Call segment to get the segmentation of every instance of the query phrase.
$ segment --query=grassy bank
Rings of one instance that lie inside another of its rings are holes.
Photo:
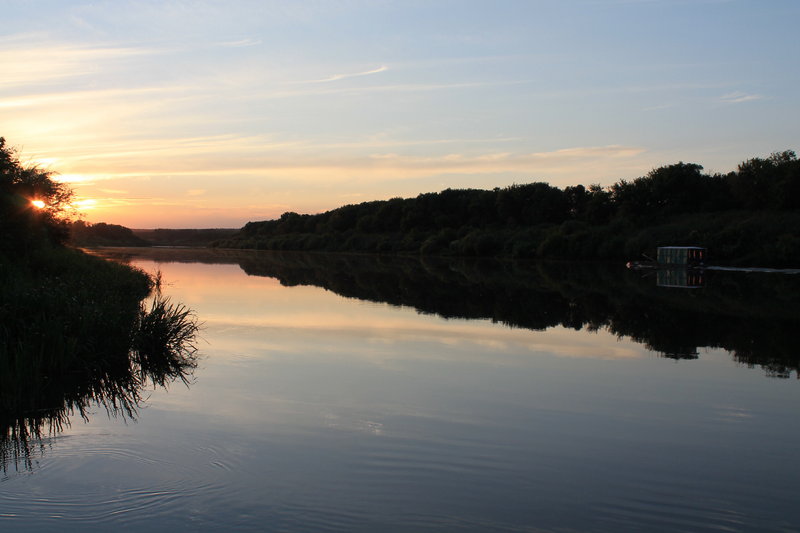
[[[62,429],[73,413],[83,416],[94,406],[104,407],[108,414],[134,417],[141,400],[142,390],[149,385],[166,386],[177,378],[186,382],[196,365],[194,342],[197,324],[190,311],[156,295],[148,301],[154,287],[153,279],[147,273],[131,267],[90,256],[77,250],[61,247],[43,246],[26,255],[0,253],[0,452],[3,471],[10,465],[28,464],[30,457],[29,442]]]
[[[130,324],[134,321],[141,300],[147,296],[152,288],[152,281],[146,273],[129,267],[95,258],[73,249],[54,247],[44,247],[25,256],[11,258],[7,255],[0,255],[0,287],[3,297],[0,307],[1,334],[0,341],[0,370],[15,369],[42,361],[57,375],[59,368],[70,365],[76,359],[89,366],[128,345]]]

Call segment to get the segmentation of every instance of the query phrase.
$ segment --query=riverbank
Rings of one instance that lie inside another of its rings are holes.
[[[128,335],[113,334],[128,329],[139,309],[139,304],[151,291],[154,283],[148,274],[138,269],[100,259],[71,248],[44,246],[27,254],[0,254],[0,289],[4,295],[0,308],[0,320],[4,324],[2,351],[5,360],[23,350],[30,354],[45,354],[54,360],[61,359],[58,355],[69,347],[73,355],[92,360],[102,358],[104,352],[114,349],[109,343],[127,341]]]
[[[800,211],[757,211],[732,210],[709,213],[679,214],[651,221],[616,219],[606,224],[592,224],[578,220],[570,220],[557,224],[540,224],[529,227],[511,228],[492,226],[399,231],[368,232],[357,229],[324,232],[288,231],[270,227],[269,222],[249,224],[233,237],[216,242],[214,246],[222,248],[272,250],[411,254],[429,256],[498,257],[526,259],[554,259],[624,261],[641,257],[642,253],[653,254],[658,246],[677,245],[698,245],[708,248],[710,261],[727,265],[748,266],[795,267],[800,264]]]
[[[111,414],[120,411],[123,416],[132,417],[141,400],[140,391],[148,382],[163,385],[175,379],[186,380],[195,366],[194,335],[198,327],[190,311],[153,294],[156,282],[151,275],[133,267],[91,256],[78,250],[57,246],[41,246],[24,254],[0,252],[0,430],[0,447],[3,468],[27,460],[26,443],[62,427],[73,413],[84,414],[94,406],[103,406]],[[145,303],[151,294],[153,302]]]

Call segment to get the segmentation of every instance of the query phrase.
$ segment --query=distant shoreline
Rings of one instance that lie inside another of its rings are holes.
[[[437,193],[423,193],[414,198],[394,198],[344,206],[318,214],[283,213],[278,219],[248,223],[240,229],[173,229],[135,230],[108,224],[72,223],[72,239],[77,245],[194,246],[257,250],[408,254],[427,256],[496,257],[528,259],[635,260],[661,246],[700,246],[708,249],[709,260],[722,265],[800,268],[800,162],[793,151],[776,152],[764,159],[754,158],[741,163],[736,171],[724,175],[703,173],[700,165],[681,162],[652,170],[649,174],[631,181],[622,180],[609,187],[575,185],[561,189],[542,182],[513,185],[502,189],[447,189]]]

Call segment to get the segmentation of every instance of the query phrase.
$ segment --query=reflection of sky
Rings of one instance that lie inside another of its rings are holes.
[[[557,327],[542,332],[509,327],[486,320],[445,319],[390,305],[345,298],[314,286],[283,287],[273,278],[246,275],[237,265],[141,262],[145,270],[161,269],[171,297],[192,307],[204,323],[202,351],[208,355],[196,385],[189,394],[169,394],[160,401],[179,404],[183,408],[242,422],[321,426],[345,416],[336,412],[337,407],[359,420],[370,411],[402,413],[434,419],[473,419],[475,413],[527,411],[531,407],[558,412],[623,412],[640,419],[643,410],[694,401],[692,395],[704,395],[705,380],[739,380],[741,371],[724,351],[706,351],[698,361],[677,362],[659,358],[640,345],[604,331],[590,332]],[[686,369],[692,372],[676,400],[676,386],[671,380],[687,376]],[[764,379],[759,372],[752,372],[756,384]],[[250,403],[260,405],[262,409],[248,409]],[[364,423],[351,419],[351,428]],[[215,391],[205,388],[213,379]]]
[[[161,270],[170,285],[168,290],[179,301],[184,302],[197,311],[207,326],[222,332],[235,331],[235,335],[227,335],[226,344],[239,344],[241,348],[272,341],[290,332],[289,339],[296,340],[297,336],[335,339],[337,351],[346,342],[349,354],[378,360],[382,357],[378,345],[410,341],[462,346],[466,350],[503,352],[498,363],[508,363],[507,359],[527,352],[590,358],[630,358],[642,356],[645,350],[604,331],[588,334],[558,327],[544,332],[508,328],[487,320],[445,319],[417,313],[411,309],[340,297],[334,293],[310,286],[283,287],[275,278],[246,276],[237,265],[212,265],[177,263],[158,264],[145,262],[140,265],[147,271]]]
[[[248,276],[236,265],[141,262],[136,264],[149,271],[161,269],[169,296],[195,310],[205,325],[200,346],[203,357],[193,385],[153,391],[135,424],[108,419],[98,412],[87,425],[78,419],[41,457],[34,476],[11,476],[0,490],[0,506],[13,527],[22,523],[44,529],[103,530],[115,525],[158,531],[189,531],[215,529],[296,531],[417,530],[428,524],[439,530],[671,530],[757,529],[766,525],[798,526],[794,514],[800,468],[794,458],[800,430],[794,411],[800,397],[795,381],[766,379],[761,371],[738,367],[725,352],[710,350],[694,361],[662,360],[633,342],[609,334],[554,328],[544,332],[510,328],[487,321],[448,320],[407,309],[343,298],[317,287],[284,287],[272,278]]]
[[[412,309],[346,298],[313,286],[284,287],[274,278],[248,276],[236,265],[221,265],[142,262],[138,265],[148,271],[162,270],[169,295],[195,310],[204,324],[202,351],[209,354],[198,383],[189,395],[168,394],[163,402],[190,402],[180,407],[231,420],[297,424],[326,424],[335,419],[341,427],[341,414],[331,407],[309,413],[309,404],[332,405],[341,404],[358,411],[364,407],[380,405],[392,411],[408,409],[428,417],[442,417],[444,388],[449,382],[455,396],[505,386],[491,378],[520,370],[553,369],[552,356],[605,359],[643,357],[647,350],[602,331],[592,334],[558,327],[544,332],[510,328],[487,320],[446,319],[419,313]],[[446,410],[446,417],[467,416],[457,403]],[[209,393],[200,393],[207,379],[221,379]],[[242,406],[253,401],[264,407],[255,411]],[[357,426],[363,422],[350,421],[349,426]],[[470,401],[471,409],[481,409]]]

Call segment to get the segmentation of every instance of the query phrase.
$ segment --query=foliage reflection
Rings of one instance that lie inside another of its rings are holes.
[[[656,277],[628,271],[620,265],[567,262],[549,263],[424,258],[263,253],[243,255],[237,260],[247,274],[275,277],[284,285],[316,285],[348,297],[415,308],[420,312],[451,318],[489,319],[509,326],[540,330],[556,326],[592,330],[604,329],[640,343],[661,356],[678,359],[696,359],[700,348],[721,348],[730,351],[735,360],[748,366],[762,366],[770,377],[788,377],[800,367],[800,355],[796,348],[795,332],[800,330],[800,277],[776,274],[748,274],[732,272],[707,272],[702,288],[686,290],[658,286]]]
[[[142,303],[129,331],[115,342],[96,347],[104,353],[91,359],[81,356],[81,350],[64,350],[57,353],[35,354],[39,347],[22,347],[15,352],[5,351],[2,363],[8,372],[3,375],[0,393],[0,462],[4,475],[10,469],[31,470],[35,456],[44,450],[48,438],[59,433],[70,424],[70,417],[76,414],[87,420],[91,410],[100,407],[111,417],[135,420],[144,398],[143,393],[146,389],[158,386],[165,387],[177,380],[189,385],[197,363],[195,340],[197,322],[190,310],[157,294],[147,305]],[[5,346],[14,333],[5,327],[1,332]],[[95,339],[83,338],[83,342],[92,345]]]
[[[194,262],[238,264],[248,275],[277,278],[285,286],[310,285],[321,287],[346,297],[415,308],[418,312],[450,318],[487,319],[513,327],[540,330],[558,326],[592,331],[603,329],[638,342],[663,357],[678,359],[698,359],[701,348],[721,348],[730,352],[734,360],[749,367],[761,366],[770,377],[789,377],[800,368],[800,353],[796,348],[795,332],[800,330],[800,275],[707,271],[696,288],[688,289],[660,286],[658,274],[629,271],[621,264],[578,262],[542,262],[420,257],[190,249],[152,249],[148,250],[105,252],[119,259],[131,259],[133,255],[161,262]]]

